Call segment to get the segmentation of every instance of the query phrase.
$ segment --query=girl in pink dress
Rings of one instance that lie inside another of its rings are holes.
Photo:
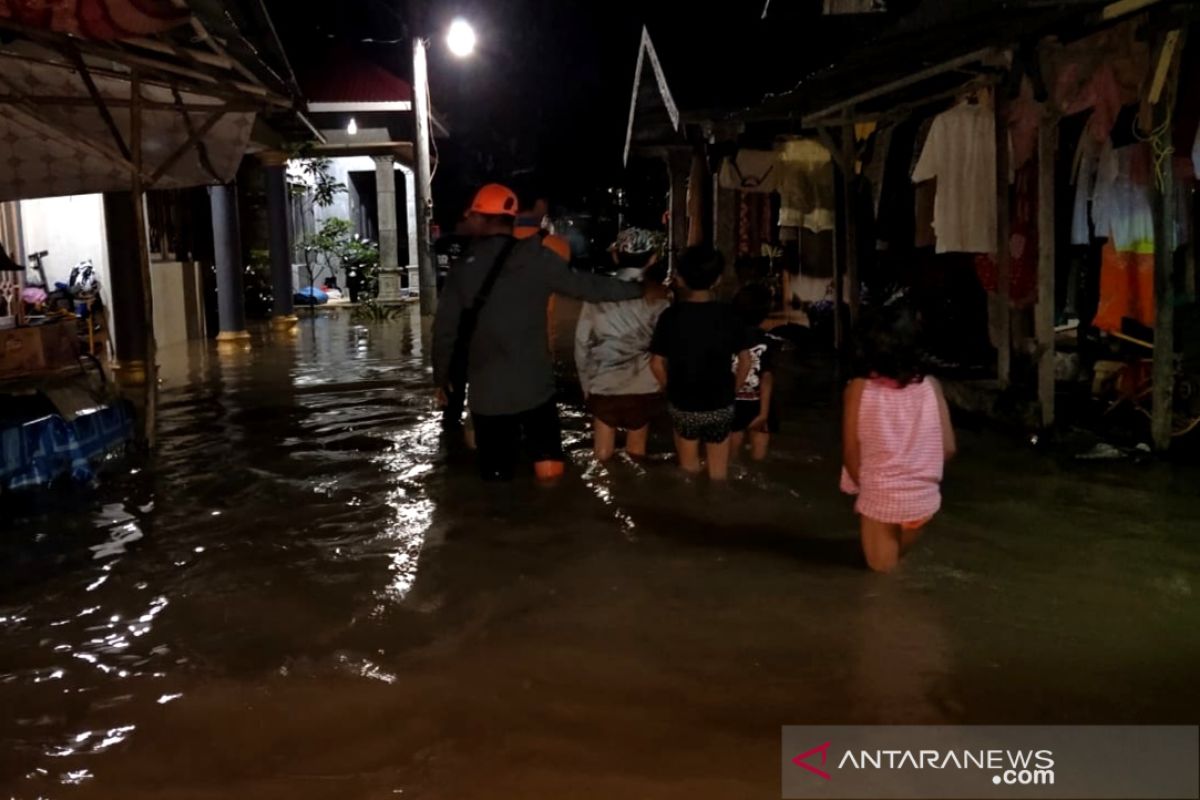
[[[861,540],[868,567],[879,572],[890,572],[940,507],[943,464],[955,453],[955,439],[945,398],[937,381],[920,373],[916,348],[916,323],[910,311],[887,306],[865,322],[858,338],[864,377],[853,379],[844,392],[842,491],[857,496],[855,510],[861,517]]]

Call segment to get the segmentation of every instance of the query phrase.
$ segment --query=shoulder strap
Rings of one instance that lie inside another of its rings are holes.
[[[509,237],[498,253],[493,264],[490,268],[478,290],[472,304],[471,309],[477,316],[486,303],[503,268],[510,256],[518,241],[515,237]]]

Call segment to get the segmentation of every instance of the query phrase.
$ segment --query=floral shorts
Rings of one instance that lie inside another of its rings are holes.
[[[706,411],[685,411],[670,405],[669,411],[675,430],[681,438],[691,441],[698,440],[708,444],[718,444],[730,436],[735,414],[734,406]]]

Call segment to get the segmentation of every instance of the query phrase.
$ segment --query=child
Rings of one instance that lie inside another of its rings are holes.
[[[747,345],[751,362],[749,374],[737,391],[731,441],[731,452],[736,459],[740,452],[748,431],[752,458],[757,461],[765,460],[771,433],[778,428],[773,406],[774,363],[778,350],[778,340],[767,333],[768,317],[770,312],[771,298],[770,289],[760,284],[750,284],[743,287],[734,298],[733,308],[747,329]],[[736,359],[732,368],[737,371]]]
[[[859,339],[864,377],[853,379],[844,394],[842,491],[858,495],[855,509],[861,518],[861,542],[869,568],[885,574],[895,568],[901,555],[912,545],[941,505],[940,485],[944,462],[954,455],[956,444],[946,402],[938,382],[921,374],[916,355],[916,325],[911,312],[887,306],[865,321]]]
[[[658,319],[669,304],[665,282],[667,265],[660,261],[666,238],[662,233],[635,228],[624,229],[610,250],[615,263],[621,268],[618,277],[628,280],[643,281],[646,285],[646,296],[633,300],[584,305],[576,328],[575,349],[577,370],[586,401],[594,419],[594,455],[603,462],[614,455],[618,430],[626,430],[626,452],[633,457],[645,457],[650,421],[662,408],[661,388],[650,368],[650,343]]]
[[[750,369],[750,356],[745,343],[744,327],[731,308],[714,300],[712,289],[719,281],[725,263],[721,254],[708,246],[693,246],[684,251],[680,258],[675,279],[682,298],[659,317],[651,345],[651,368],[666,392],[674,428],[679,463],[686,472],[695,474],[701,471],[700,444],[705,443],[708,475],[715,482],[727,478],[730,436],[734,415],[735,387],[744,384]],[[730,359],[737,356],[737,374],[730,372]]]

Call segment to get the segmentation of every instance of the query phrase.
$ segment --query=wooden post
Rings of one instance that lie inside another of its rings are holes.
[[[1057,141],[1057,117],[1047,111],[1041,119],[1038,134],[1038,237],[1039,249],[1038,272],[1038,291],[1035,324],[1038,358],[1038,395],[1041,428],[1053,426],[1055,414],[1055,331],[1054,327],[1056,262],[1055,189],[1055,176]]]
[[[994,116],[995,120],[997,247],[995,259],[997,275],[996,326],[999,330],[997,377],[1002,388],[1007,388],[1011,378],[1011,309],[1010,192],[1009,174],[1010,170],[1007,119],[1007,99],[1002,85],[996,85],[994,92]]]
[[[131,132],[131,191],[139,267],[144,290],[144,308],[146,347],[146,406],[144,410],[144,437],[149,447],[153,448],[155,443],[157,387],[156,342],[154,330],[153,294],[144,206],[143,166],[142,103],[140,75],[135,69],[131,76],[130,128]]]
[[[724,279],[731,287],[736,282],[737,212],[737,190],[720,188],[718,172],[712,176],[713,220],[713,243],[715,248],[722,253],[726,261]]]
[[[858,321],[861,296],[858,265],[857,240],[856,166],[857,156],[853,123],[846,123],[842,129],[842,158],[840,162],[843,180],[844,246],[845,278],[849,283],[850,320],[852,325]],[[843,295],[839,291],[838,300],[840,304]]]
[[[677,267],[678,259],[686,247],[688,226],[687,211],[687,187],[692,165],[692,151],[686,147],[669,150],[668,157],[668,168],[670,184],[669,229],[670,264],[673,270]]]
[[[1171,116],[1177,94],[1179,71],[1178,66],[1184,32],[1177,30],[1164,33],[1157,52],[1150,100],[1153,104],[1153,129],[1166,141],[1156,138],[1149,144],[1157,152],[1165,150],[1167,154],[1161,161],[1160,171],[1156,174],[1153,195],[1153,208],[1155,220],[1155,329],[1152,374],[1152,398],[1151,431],[1154,448],[1160,453],[1168,451],[1171,442],[1173,425],[1175,369],[1175,307],[1174,260],[1176,219],[1175,184],[1172,158],[1170,154]]]
[[[1175,361],[1174,332],[1175,295],[1173,279],[1175,224],[1174,180],[1172,158],[1164,158],[1153,194],[1155,223],[1155,329],[1152,378],[1153,388],[1151,429],[1154,448],[1159,452],[1168,451],[1172,436]],[[1160,102],[1154,109],[1155,130],[1165,123],[1170,112],[1170,102]]]

